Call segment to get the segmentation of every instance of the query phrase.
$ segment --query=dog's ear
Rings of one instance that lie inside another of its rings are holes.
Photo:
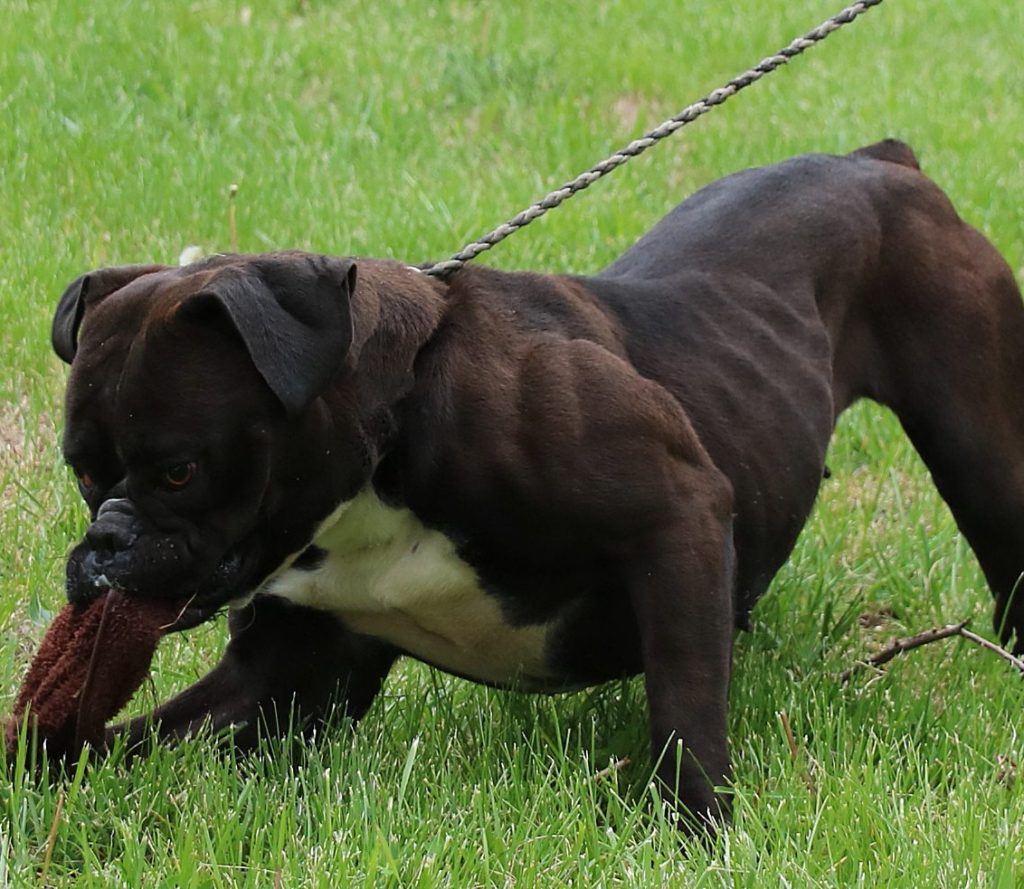
[[[252,258],[243,265],[224,267],[191,302],[194,309],[213,300],[224,310],[243,341],[257,369],[287,411],[293,415],[306,407],[329,385],[345,363],[352,341],[351,296],[356,286],[356,265],[354,260],[305,254],[282,254]]]
[[[51,341],[54,351],[61,359],[70,364],[73,360],[77,350],[77,337],[86,305],[91,305],[128,284],[140,276],[165,269],[163,265],[131,265],[103,268],[80,276],[67,287],[58,302],[51,330]]]

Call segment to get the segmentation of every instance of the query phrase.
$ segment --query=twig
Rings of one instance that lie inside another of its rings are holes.
[[[48,873],[53,853],[55,846],[65,798],[65,793],[62,788],[58,794],[54,816],[51,825],[48,836],[39,878],[39,884],[44,887],[47,881]]]
[[[784,711],[779,711],[777,714],[783,726],[789,748],[793,759],[795,760],[799,757],[799,752],[787,713]]]
[[[168,630],[179,622],[185,613],[191,606],[198,595],[198,593],[194,593],[182,606],[175,618],[169,623],[160,626],[159,629],[163,632]]]
[[[886,663],[900,654],[930,643],[959,634],[969,621],[965,621],[958,624],[936,627],[910,637],[898,639],[890,645],[866,661],[860,661],[840,674],[839,679],[840,684],[846,685],[854,673],[866,666],[876,667]]]
[[[109,613],[117,597],[123,594],[112,588],[105,596],[99,624],[93,643],[83,685],[79,695],[78,709],[75,718],[73,742],[74,746],[73,752],[76,757],[83,749],[86,742],[96,743],[97,739],[102,737],[102,724],[97,725],[95,719],[96,708],[92,699],[96,689],[96,675],[102,656],[101,652],[107,647],[108,641],[105,636],[107,630]]]
[[[788,715],[785,711],[779,711],[777,714],[783,727],[792,758],[795,764],[800,760],[800,751],[795,739]],[[810,767],[802,771],[801,776],[809,792],[813,795],[815,792],[815,787]]]
[[[233,183],[229,186],[228,193],[228,212],[229,234],[231,253],[238,253],[238,240],[236,218],[235,201],[238,191],[238,185]]]
[[[614,761],[607,767],[594,774],[593,779],[595,782],[599,782],[609,777],[615,772],[620,770],[631,763],[628,756]]]
[[[961,626],[959,633],[963,637],[988,650],[1006,659],[1019,671],[1024,675],[1024,661],[997,645],[965,628],[965,626]]]
[[[933,628],[910,637],[898,639],[878,653],[867,660],[858,662],[839,675],[840,684],[846,685],[854,673],[867,666],[877,667],[888,662],[898,655],[930,643],[954,636],[959,636],[1002,657],[1011,663],[1020,672],[1024,675],[1024,661],[992,642],[966,629],[970,622],[966,620],[959,623]]]

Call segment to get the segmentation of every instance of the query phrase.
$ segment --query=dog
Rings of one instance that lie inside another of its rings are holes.
[[[1013,596],[1024,569],[1024,305],[1012,272],[986,239],[963,221],[905,144],[889,139],[842,156],[808,155],[732,175],[696,192],[596,277],[506,272],[469,265],[444,282],[400,263],[292,253],[216,256],[185,267],[146,265],[100,269],[73,281],[60,299],[51,333],[55,352],[70,364],[63,448],[93,520],[67,562],[67,596],[83,602],[108,588],[182,601],[175,629],[188,629],[229,608],[230,642],[213,671],[148,716],[108,729],[135,744],[154,734],[169,741],[231,726],[236,747],[251,749],[262,732],[285,732],[295,713],[308,731],[338,708],[356,721],[367,711],[396,658],[407,654],[459,676],[496,686],[555,693],[644,673],[652,750],[663,791],[689,824],[712,826],[728,816],[727,702],[733,635],[789,554],[814,502],[835,420],[852,402],[869,397],[895,411],[977,556],[993,592],[999,636],[1024,646],[1024,602]]]

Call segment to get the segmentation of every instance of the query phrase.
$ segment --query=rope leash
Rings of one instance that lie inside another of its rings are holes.
[[[818,43],[871,8],[880,5],[883,0],[859,0],[805,34],[796,38],[788,45],[701,99],[685,108],[679,113],[525,209],[512,218],[463,248],[449,259],[421,266],[419,270],[444,280],[477,256],[561,204],[570,197],[586,188],[615,169],[693,121]]]

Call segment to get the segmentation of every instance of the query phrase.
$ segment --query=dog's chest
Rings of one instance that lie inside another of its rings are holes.
[[[352,631],[380,638],[429,663],[475,679],[499,683],[554,679],[544,657],[548,625],[512,625],[505,617],[496,598],[482,589],[476,571],[460,557],[450,539],[440,532],[425,527],[408,509],[387,507],[368,489],[354,499],[340,505],[318,530],[312,543],[323,553],[310,567],[290,567],[266,584],[262,592],[283,597],[295,603],[335,613]]]

